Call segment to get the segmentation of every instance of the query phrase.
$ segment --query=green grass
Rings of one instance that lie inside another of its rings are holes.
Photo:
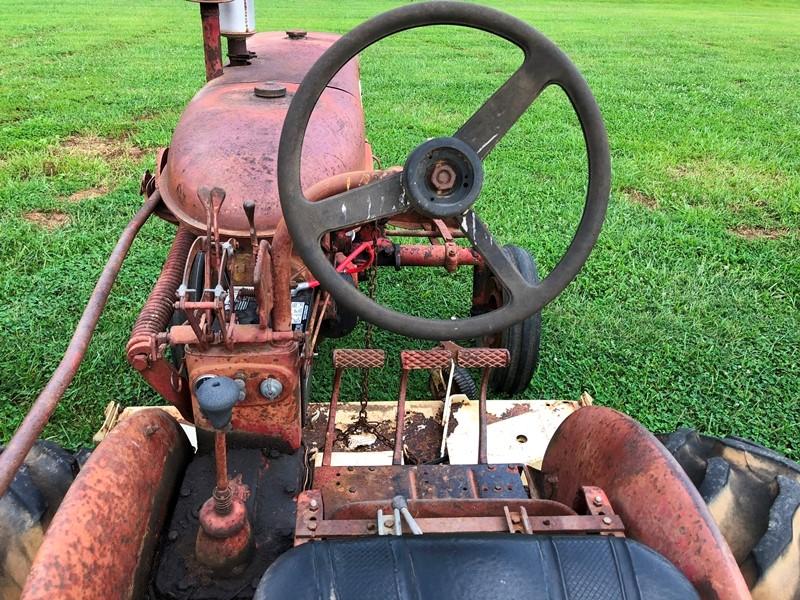
[[[578,280],[543,312],[542,364],[525,397],[575,398],[586,389],[601,403],[626,411],[656,431],[688,425],[716,434],[737,433],[798,457],[800,368],[800,105],[797,100],[800,81],[800,7],[794,2],[494,2],[536,26],[566,51],[588,79],[605,116],[613,154],[613,191],[607,222],[595,251]],[[166,145],[182,108],[204,81],[197,5],[173,0],[135,2],[65,0],[55,3],[1,4],[0,16],[0,240],[0,438],[7,440],[58,362],[97,277],[119,233],[140,202],[137,181],[145,168],[153,168],[155,148]],[[483,34],[442,29],[401,35],[365,52],[361,66],[369,137],[384,164],[402,163],[408,151],[425,138],[452,132],[515,67],[520,57],[512,48]],[[478,208],[502,242],[516,242],[533,252],[545,273],[551,269],[569,241],[580,210],[585,158],[576,124],[562,93],[550,88],[535,104],[487,161],[487,182]],[[158,273],[172,234],[172,227],[156,220],[146,225],[127,260],[84,363],[45,434],[71,446],[87,442],[102,421],[102,407],[112,399],[127,405],[153,403],[158,399],[124,361],[124,348],[134,319]],[[469,277],[407,271],[381,274],[379,300],[416,314],[443,317],[466,312]],[[393,2],[262,1],[258,21],[261,29],[303,28],[343,32]],[[373,379],[374,398],[391,399],[397,394],[397,350],[420,344],[380,331],[375,340],[392,355],[391,368]],[[70,222],[49,232],[24,218],[30,211],[65,213]],[[318,400],[326,397],[331,383],[326,341],[315,374]],[[96,188],[95,198],[67,200],[72,193]],[[412,381],[414,396],[426,392],[422,375]],[[338,345],[360,346],[363,330]],[[92,152],[87,140],[103,141],[102,153]]]

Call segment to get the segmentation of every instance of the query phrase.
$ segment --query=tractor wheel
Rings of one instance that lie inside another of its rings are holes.
[[[468,370],[462,367],[457,366],[453,376],[451,394],[462,394],[471,400],[477,400],[479,397],[479,391],[476,382]],[[449,379],[450,372],[450,368],[445,368],[431,371],[428,383],[432,398],[438,400],[444,400],[446,393],[447,383]]]
[[[38,440],[29,453],[6,494],[0,498],[0,598],[11,599],[19,597],[31,566],[48,526],[77,473],[79,460],[53,442]]]
[[[477,400],[479,396],[477,384],[468,370],[462,367],[456,366],[453,375],[453,380],[451,393],[456,394],[462,394],[467,396],[471,400]],[[449,377],[449,369],[446,369],[443,373],[444,380],[447,381]]]
[[[680,429],[674,433],[660,436],[661,441],[679,462],[702,496],[734,555],[755,600],[795,600],[800,598],[800,465],[779,454],[754,443],[735,437],[721,439],[702,435],[691,429]]]
[[[522,393],[529,384],[538,365],[541,327],[541,313],[536,313],[527,319],[514,325],[497,336],[493,346],[509,349],[510,361],[506,369],[496,369],[491,373],[490,386],[497,394],[512,395]],[[533,257],[524,249],[514,245],[505,245],[504,251],[511,259],[525,280],[530,283],[539,283],[538,271]],[[507,300],[504,293],[504,302]]]

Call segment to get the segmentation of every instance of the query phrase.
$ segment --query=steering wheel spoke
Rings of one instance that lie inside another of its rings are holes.
[[[467,121],[454,135],[472,147],[481,159],[485,158],[554,78],[552,73],[544,65],[540,65],[530,58],[527,58],[519,68]]]
[[[526,282],[502,247],[495,239],[484,223],[473,210],[469,210],[463,216],[460,223],[460,227],[475,249],[483,258],[487,266],[493,273],[498,281],[508,292],[512,302],[516,298],[529,298],[531,293],[535,293],[536,289]]]
[[[386,177],[317,202],[308,202],[307,225],[310,231],[320,237],[326,232],[350,229],[367,222],[385,219],[408,210],[408,204],[401,184],[401,173],[397,172]]]

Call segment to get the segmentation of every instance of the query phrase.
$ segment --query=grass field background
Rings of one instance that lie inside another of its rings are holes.
[[[533,24],[562,47],[584,73],[604,113],[612,148],[614,179],[608,219],[596,249],[578,280],[543,312],[542,363],[525,397],[576,398],[586,389],[599,403],[622,409],[658,432],[686,424],[716,434],[736,433],[800,457],[800,313],[800,6],[795,2],[504,2],[491,3]],[[145,168],[153,169],[155,148],[167,145],[181,110],[204,81],[198,5],[177,0],[61,2],[0,5],[0,283],[0,438],[7,440],[57,364],[117,235],[140,203],[138,181]],[[364,53],[362,78],[370,141],[384,164],[402,163],[408,151],[425,138],[452,132],[512,72],[520,57],[513,48],[486,35],[441,28],[398,36]],[[579,216],[585,182],[585,159],[576,122],[562,93],[549,88],[487,161],[487,182],[478,207],[500,240],[528,247],[546,274],[564,251]],[[102,408],[112,399],[130,406],[158,401],[123,358],[130,328],[159,271],[173,232],[170,226],[154,219],[143,229],[125,265],[80,372],[45,434],[72,447],[87,442],[102,420]],[[469,277],[406,271],[381,275],[379,300],[419,315],[445,317],[466,312]],[[262,1],[257,10],[260,30],[299,28],[343,32],[395,2]],[[392,399],[397,393],[396,359],[372,381],[373,398]],[[381,331],[375,341],[395,356],[400,348],[425,345]],[[331,369],[323,358],[315,371],[316,398],[326,398]],[[339,346],[360,346],[363,332],[358,330]],[[414,396],[425,394],[425,380],[413,380]]]

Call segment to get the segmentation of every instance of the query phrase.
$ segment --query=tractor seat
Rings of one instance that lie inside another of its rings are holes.
[[[696,591],[682,573],[658,553],[630,539],[599,536],[538,536],[503,534],[466,534],[462,535],[382,536],[312,542],[293,548],[278,558],[263,575],[255,595],[255,600],[548,600],[552,599],[569,600],[689,600],[698,598]]]

